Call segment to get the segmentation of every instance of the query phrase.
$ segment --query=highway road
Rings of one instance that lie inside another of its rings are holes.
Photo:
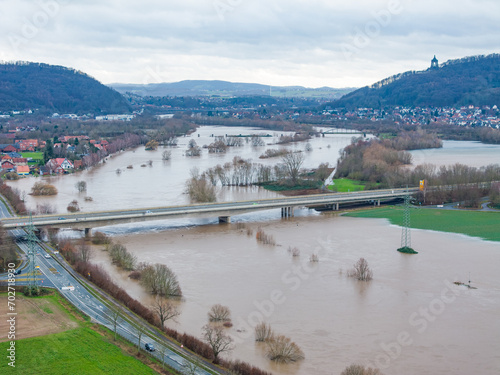
[[[118,304],[113,304],[97,297],[86,288],[76,273],[70,269],[66,262],[58,252],[53,252],[51,248],[41,243],[36,243],[34,250],[37,252],[36,263],[41,274],[39,278],[40,286],[57,288],[66,299],[95,322],[105,326],[114,332],[113,315],[118,308]],[[209,363],[200,361],[200,358],[194,356],[170,342],[156,337],[148,327],[141,339],[140,344],[143,350],[145,343],[152,343],[157,349],[161,345],[166,347],[164,360],[165,364],[181,372],[188,361],[184,356],[191,359],[193,363],[200,363],[195,374],[204,375],[219,373]],[[121,317],[118,321],[116,333],[137,345],[138,339],[137,324],[131,323],[131,318],[121,311]],[[16,285],[26,285],[26,272],[16,275]],[[0,215],[10,215],[4,204],[0,201]],[[28,245],[25,240],[17,243],[23,251],[28,252]],[[17,229],[12,231],[14,236],[19,237],[27,234],[23,230]],[[161,360],[161,350],[149,353]],[[6,281],[6,274],[0,276],[0,280]]]
[[[329,205],[394,199],[404,197],[408,192],[415,193],[419,188],[411,188],[407,189],[392,189],[329,194],[323,194],[244,201],[195,204],[179,206],[149,207],[151,208],[76,213],[56,215],[42,215],[33,217],[33,224],[37,226],[51,226],[57,228],[65,227],[82,229],[127,222],[157,220],[175,216],[197,216],[201,215],[224,216],[230,216],[254,211],[288,207],[325,207]],[[23,228],[29,225],[29,217],[13,217],[1,219],[5,229]]]

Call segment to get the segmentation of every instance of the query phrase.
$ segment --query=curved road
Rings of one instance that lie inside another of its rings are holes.
[[[131,321],[133,314],[123,309],[109,297],[107,303],[93,294],[84,285],[85,281],[69,267],[60,254],[52,251],[48,246],[37,243],[35,247],[37,254],[36,263],[42,275],[39,276],[40,286],[57,288],[63,294],[66,299],[95,322],[105,326],[114,332],[113,315],[117,309],[121,309],[117,327],[117,333],[137,346],[138,339],[137,323],[132,325]],[[144,350],[145,343],[151,343],[157,348],[166,347],[164,360],[165,364],[178,371],[182,372],[188,362],[199,364],[196,370],[196,375],[207,375],[222,372],[210,363],[202,361],[201,357],[195,356],[169,341],[163,339],[157,335],[147,326],[143,324],[146,330],[141,339],[141,346]],[[16,285],[26,285],[26,275],[24,272],[16,276]],[[11,216],[4,203],[0,201],[0,215],[6,217]],[[24,230],[17,229],[10,231],[15,237],[26,236]],[[161,349],[150,354],[162,361]],[[27,253],[28,245],[24,242],[18,242],[19,247]],[[0,281],[6,281],[7,275],[0,276]]]

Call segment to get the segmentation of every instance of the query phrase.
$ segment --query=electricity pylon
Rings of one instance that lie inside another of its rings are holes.
[[[37,238],[35,234],[35,228],[33,224],[31,213],[30,214],[29,225],[30,226],[26,227],[28,247],[28,261],[29,259],[27,278],[27,282],[29,290],[29,294],[37,294],[38,288],[37,276],[36,259],[36,254]]]

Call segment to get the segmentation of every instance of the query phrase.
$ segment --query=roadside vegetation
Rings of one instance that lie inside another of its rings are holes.
[[[1,179],[0,182],[0,194],[7,200],[10,205],[14,210],[16,214],[23,216],[27,214],[27,210],[24,201],[21,197],[21,192],[17,189],[13,189],[9,186],[5,184]],[[6,208],[9,210],[9,207]]]

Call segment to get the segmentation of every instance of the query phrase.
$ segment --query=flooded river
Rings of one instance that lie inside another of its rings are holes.
[[[412,230],[412,245],[420,254],[412,256],[399,253],[401,229],[383,220],[352,218],[302,209],[291,219],[281,219],[279,209],[233,217],[231,224],[216,225],[216,219],[203,221],[173,220],[101,228],[136,255],[139,261],[165,263],[178,274],[184,297],[179,305],[182,312],[177,323],[171,322],[169,326],[199,337],[211,305],[218,303],[230,307],[234,326],[227,331],[235,338],[235,348],[230,356],[254,364],[275,374],[337,375],[351,363],[367,364],[381,369],[385,375],[458,374],[500,374],[500,279],[498,268],[500,261],[500,244],[459,235],[417,230]],[[248,144],[225,155],[204,153],[199,160],[182,156],[191,137],[186,137],[173,152],[171,162],[161,161],[161,150],[150,152],[139,149],[109,158],[105,164],[93,170],[69,176],[47,178],[59,188],[59,195],[52,199],[28,197],[31,208],[41,201],[51,202],[61,214],[72,199],[78,199],[84,210],[111,209],[127,207],[146,207],[189,202],[183,191],[191,167],[196,166],[201,170],[229,161],[236,155],[262,163],[257,157],[266,149],[254,150]],[[262,344],[255,344],[252,327],[260,321],[269,322],[276,333],[287,335],[302,348],[306,358],[298,364],[276,366],[265,358]],[[477,157],[477,166],[498,162],[491,158],[500,155],[500,149],[469,142],[445,143],[443,150],[413,151],[415,161],[440,163],[472,161],[462,147]],[[312,139],[313,150],[306,154],[306,167],[315,167],[326,160],[334,165],[341,149],[350,142],[350,135]],[[93,262],[102,264],[129,293],[146,304],[152,301],[140,286],[110,264],[106,253],[98,248]],[[227,188],[219,190],[219,200],[250,199],[277,195],[257,188]],[[367,260],[375,275],[371,282],[363,283],[347,277],[347,271],[361,256]],[[192,136],[199,145],[211,143],[211,133],[234,134],[234,129],[202,128]],[[275,239],[277,247],[256,242],[255,233],[260,226]],[[73,185],[80,180],[88,181],[88,195],[95,199],[85,203]],[[27,192],[36,179],[25,179],[9,184]],[[469,276],[474,289],[454,285],[454,281],[469,282]],[[292,257],[287,250],[290,246],[300,249],[300,257]],[[308,258],[314,253],[319,255],[319,262],[311,263]],[[151,167],[141,167],[147,160],[154,160]],[[250,133],[250,129],[238,128],[238,133]],[[304,150],[304,143],[289,147]]]

